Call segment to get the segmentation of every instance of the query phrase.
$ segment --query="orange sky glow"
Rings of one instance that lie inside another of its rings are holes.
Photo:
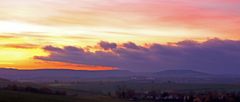
[[[125,42],[133,42],[139,45],[155,43],[167,44],[170,42],[176,42],[184,40],[195,40],[201,42],[213,38],[240,40],[240,5],[240,0],[0,0],[0,67],[5,68],[31,69],[52,68],[64,68],[82,70],[111,70],[116,68],[101,66],[95,66],[83,65],[60,62],[43,61],[38,59],[35,59],[34,56],[47,56],[50,54],[42,49],[43,47],[49,45],[59,47],[70,46],[83,47],[87,50],[96,51],[101,49],[96,45],[101,41],[107,41],[121,44]]]

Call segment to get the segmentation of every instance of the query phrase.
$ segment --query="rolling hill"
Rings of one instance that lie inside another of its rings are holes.
[[[236,76],[218,75],[201,72],[190,70],[168,70],[157,72],[146,73],[142,73],[132,72],[124,70],[117,70],[95,71],[76,70],[58,69],[50,69],[30,70],[5,69],[2,69],[4,68],[0,69],[0,78],[3,78],[8,79],[13,81],[26,82],[49,82],[60,81],[64,82],[79,81],[110,80],[156,80],[160,82],[167,81],[172,81],[176,82],[180,81],[189,82],[237,82],[240,78],[240,77]]]

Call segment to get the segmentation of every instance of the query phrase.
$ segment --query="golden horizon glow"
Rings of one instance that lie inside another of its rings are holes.
[[[190,40],[203,41],[211,38],[215,38],[239,40],[240,38],[239,32],[240,12],[238,1],[230,0],[231,1],[223,0],[219,1],[215,0],[198,1],[178,0],[164,1],[166,0],[82,0],[16,0],[1,0],[0,8],[0,43],[0,67],[29,68],[51,67],[52,68],[61,66],[62,64],[57,64],[46,62],[47,64],[37,65],[34,56],[43,56],[49,54],[43,51],[42,47],[49,45],[64,47],[62,46],[75,46],[80,47],[95,46],[100,41],[106,41],[119,43],[132,42],[141,45],[152,43],[159,43],[166,44],[170,42],[176,42],[188,39]],[[77,65],[68,64],[63,66],[65,67],[70,66],[76,69],[90,69],[90,68],[75,66]],[[101,67],[103,69],[110,69]]]

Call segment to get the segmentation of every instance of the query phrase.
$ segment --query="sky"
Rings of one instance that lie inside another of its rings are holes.
[[[240,0],[0,0],[0,67],[5,68],[13,68],[22,69],[61,68],[81,70],[113,70],[118,69],[136,71],[157,71],[171,69],[190,69],[215,73],[235,73],[240,62],[240,7]]]

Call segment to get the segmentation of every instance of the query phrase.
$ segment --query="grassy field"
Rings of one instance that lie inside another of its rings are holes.
[[[57,95],[45,94],[23,91],[6,90],[2,89],[0,91],[0,102],[127,102],[129,101],[119,99],[112,97],[119,87],[124,88],[135,90],[137,92],[143,92],[143,93],[147,91],[156,91],[185,92],[205,92],[210,91],[214,92],[217,91],[228,92],[226,91],[233,92],[240,92],[240,84],[196,84],[184,83],[186,84],[180,83],[156,83],[152,82],[126,81],[118,81],[114,82],[104,81],[96,81],[94,82],[88,82],[66,83],[52,83],[35,85],[33,84],[18,84],[16,85],[23,86],[28,86],[37,87],[46,86],[50,88],[52,90],[58,90],[63,91],[67,93],[66,95]],[[111,93],[111,96],[108,96],[109,93]]]
[[[73,84],[68,83],[56,84],[50,84],[50,86],[63,89],[70,90],[91,92],[101,94],[112,92],[116,91],[117,88],[122,87],[128,88],[131,89],[138,91],[147,91],[151,90],[160,91],[175,91],[184,92],[195,91],[193,92],[200,91],[240,91],[240,84],[203,84],[179,83],[162,83],[136,82],[125,81],[123,82],[82,82]]]
[[[1,90],[0,93],[0,102],[127,102],[127,101],[116,99],[110,98],[112,97],[102,96],[65,96],[51,95],[39,94],[31,93],[21,92],[9,91],[5,91]]]

